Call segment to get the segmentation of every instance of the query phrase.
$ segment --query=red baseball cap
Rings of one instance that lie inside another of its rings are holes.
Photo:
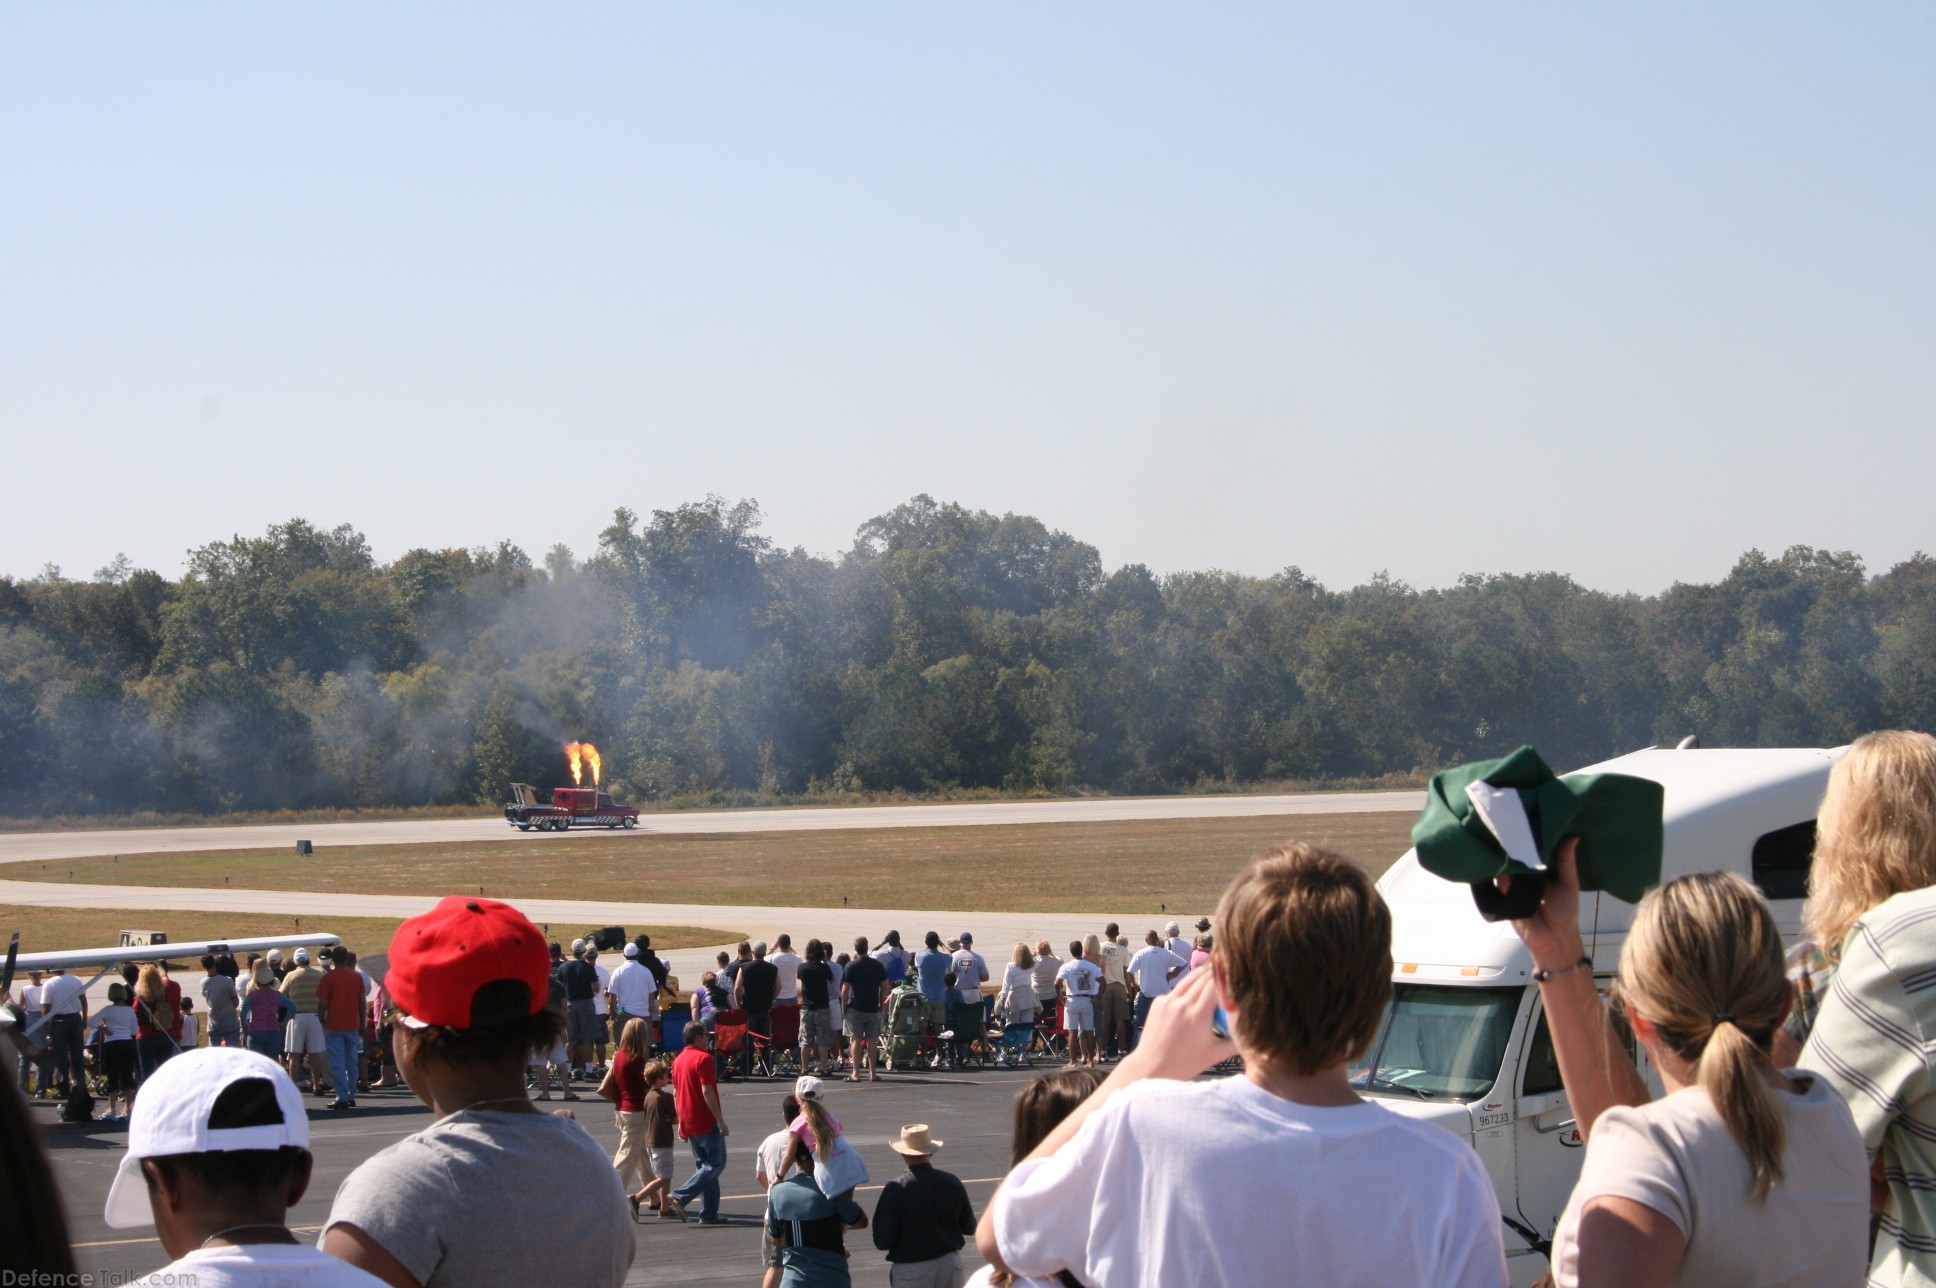
[[[412,1027],[435,1026],[469,1029],[510,1022],[538,1014],[547,1003],[550,962],[546,943],[536,926],[511,905],[494,900],[453,896],[442,899],[430,912],[402,922],[391,943],[385,988]],[[506,981],[523,985],[525,990],[496,990],[481,1000],[477,994],[483,986]]]

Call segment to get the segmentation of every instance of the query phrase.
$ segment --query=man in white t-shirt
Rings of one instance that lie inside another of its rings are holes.
[[[611,974],[605,990],[608,1013],[614,1030],[612,1036],[615,1041],[622,1037],[625,1024],[634,1017],[646,1021],[649,1031],[656,1009],[658,988],[656,978],[650,968],[639,959],[639,950],[636,943],[628,943],[624,950],[625,961]],[[648,1050],[654,1044],[648,1032]]]
[[[1180,924],[1174,920],[1166,924],[1164,933],[1165,937],[1163,946],[1170,952],[1185,962],[1187,966],[1193,951],[1193,944],[1182,936]]]
[[[1135,981],[1134,1028],[1139,1041],[1153,1000],[1170,992],[1173,983],[1188,967],[1187,957],[1179,957],[1163,945],[1156,931],[1147,931],[1145,946],[1132,957],[1127,968],[1128,975]]]
[[[765,1138],[756,1151],[756,1180],[764,1191],[769,1191],[787,1175],[793,1153],[795,1137],[789,1125],[800,1115],[800,1101],[790,1092],[783,1098],[783,1127]],[[783,1273],[780,1257],[781,1244],[762,1229],[763,1273],[762,1288],[777,1288]]]
[[[42,992],[43,972],[33,970],[29,975],[29,983],[20,989],[17,1000],[25,1017],[22,1029],[38,1025],[42,1018]],[[24,1093],[39,1095],[48,1088],[51,1079],[47,1064],[22,1060],[19,1067],[19,1088]],[[44,1032],[36,1032],[32,1041],[37,1045],[43,1044]]]
[[[789,934],[780,934],[775,941],[775,951],[766,959],[778,970],[778,983],[773,1005],[798,1005],[797,976],[804,959],[792,950]]]
[[[1072,1064],[1094,1068],[1097,1062],[1098,1052],[1095,1012],[1095,1001],[1103,983],[1103,974],[1100,968],[1083,956],[1083,946],[1080,940],[1071,942],[1069,959],[1057,969],[1055,978],[1064,992],[1064,1026],[1069,1035],[1069,1056]]]
[[[588,947],[586,960],[592,964],[598,981],[594,995],[594,1014],[596,1018],[594,1048],[596,1063],[595,1072],[601,1076],[605,1073],[608,1040],[615,1040],[617,1034],[610,1034],[609,999],[612,972],[598,963],[598,950],[594,947]]]
[[[70,1076],[84,1079],[83,1042],[88,1011],[85,979],[55,969],[42,986],[41,1004],[46,1020],[37,1037],[40,1044],[52,1048],[52,1076],[60,1096],[67,1096],[71,1086]]]
[[[1047,1279],[1066,1269],[1087,1285],[1188,1284],[1195,1288],[1245,1288],[1285,1282],[1293,1267],[1298,1283],[1432,1285],[1436,1288],[1503,1288],[1507,1281],[1499,1211],[1490,1180],[1471,1146],[1459,1136],[1356,1096],[1346,1070],[1375,1035],[1390,994],[1391,914],[1363,870],[1342,857],[1299,842],[1262,854],[1231,884],[1220,905],[1212,970],[1197,970],[1152,1009],[1144,1043],[1004,1180],[978,1226],[977,1246],[995,1269]],[[1234,1053],[1244,1056],[1243,1076],[1200,1082],[1191,1079]],[[1234,1041],[1212,1030],[1221,1008]],[[1277,970],[1284,960],[1313,963],[1309,970]]]

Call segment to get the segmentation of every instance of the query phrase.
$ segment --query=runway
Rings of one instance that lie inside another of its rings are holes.
[[[638,831],[666,835],[722,834],[1256,817],[1337,813],[1416,813],[1425,802],[1422,790],[1274,795],[1183,796],[881,806],[728,810],[654,813],[642,816]],[[333,846],[513,840],[523,835],[497,817],[329,823],[293,823],[0,833],[0,863],[67,860],[104,855],[292,848],[298,838]],[[587,835],[621,838],[626,832],[592,830]]]

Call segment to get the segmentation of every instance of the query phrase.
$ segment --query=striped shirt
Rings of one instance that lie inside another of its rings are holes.
[[[1871,1285],[1936,1285],[1936,887],[1898,895],[1869,912],[1849,933],[1799,1066],[1819,1074],[1845,1097],[1871,1157],[1880,1150],[1889,1189],[1888,1207],[1882,1215],[1869,1276]]]

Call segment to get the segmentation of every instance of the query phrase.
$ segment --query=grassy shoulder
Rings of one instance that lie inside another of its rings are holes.
[[[96,884],[438,895],[479,890],[506,899],[542,897],[702,904],[1074,912],[1104,909],[1126,913],[1207,912],[1248,856],[1279,842],[1299,838],[1335,849],[1379,874],[1409,847],[1410,814],[1357,814],[672,836],[647,833],[582,837],[567,833],[500,841],[319,848],[312,859],[296,859],[282,851],[226,851],[72,860],[42,872],[20,864],[22,878]]]
[[[87,909],[0,904],[0,934],[18,928],[23,953],[114,946],[122,929],[162,930],[172,942],[186,943],[320,933],[336,934],[359,956],[386,952],[401,919],[335,916],[296,918],[284,914],[159,910]],[[672,950],[733,942],[743,936],[738,930],[683,926],[627,926],[628,934],[650,933],[655,949]],[[552,938],[564,941],[587,934],[598,927],[555,923],[544,928]]]

